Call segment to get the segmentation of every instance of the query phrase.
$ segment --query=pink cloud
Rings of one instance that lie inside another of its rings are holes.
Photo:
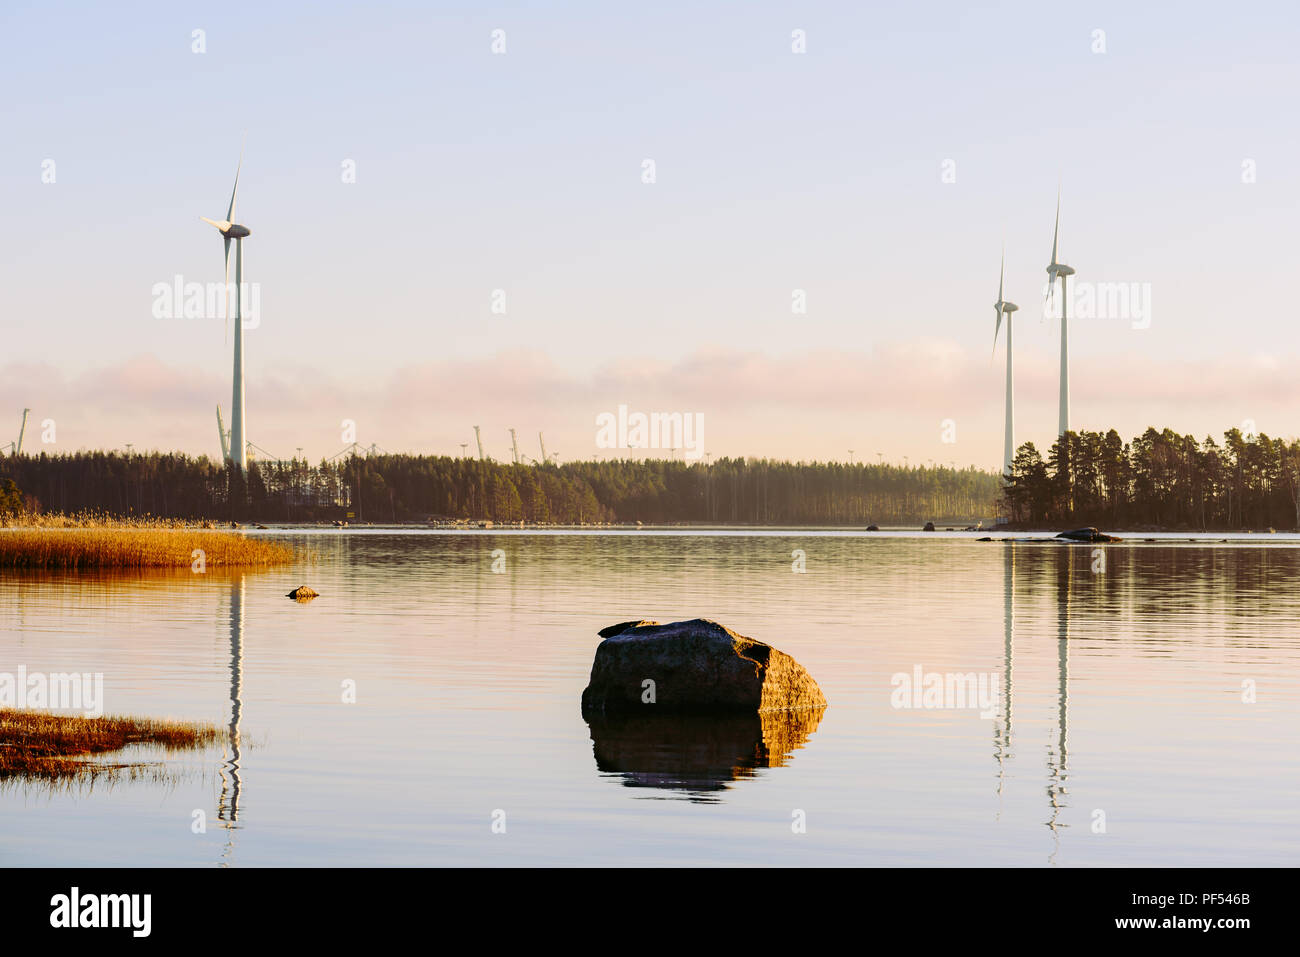
[[[312,459],[340,451],[340,419],[356,420],[359,441],[388,449],[458,454],[460,442],[473,442],[472,424],[481,424],[491,453],[504,458],[509,426],[531,450],[539,430],[567,457],[593,455],[595,415],[624,403],[636,410],[702,412],[707,420],[706,445],[718,454],[751,454],[793,458],[844,457],[847,448],[880,449],[888,456],[995,465],[1000,455],[1003,358],[975,354],[951,341],[921,338],[880,344],[869,352],[821,350],[774,356],[740,348],[703,350],[676,361],[628,356],[579,373],[569,370],[545,352],[506,350],[490,357],[403,364],[383,376],[285,362],[248,383],[250,435],[258,445],[284,455],[301,446]],[[229,416],[229,380],[205,362],[191,366],[167,365],[149,354],[68,375],[45,363],[11,363],[0,368],[0,440],[16,430],[22,407],[30,406],[36,423],[50,417],[58,423],[58,440],[49,450],[104,447],[170,448],[216,455],[214,407],[219,401]],[[1176,360],[1154,364],[1143,355],[1076,358],[1072,368],[1074,422],[1077,428],[1117,428],[1127,438],[1149,424],[1216,436],[1250,416],[1269,434],[1290,434],[1291,412],[1300,402],[1300,384],[1288,357],[1228,356],[1218,361]],[[1017,437],[1047,446],[1055,435],[1056,357],[1028,353],[1017,356]],[[959,445],[938,447],[939,421],[950,418],[959,423]]]

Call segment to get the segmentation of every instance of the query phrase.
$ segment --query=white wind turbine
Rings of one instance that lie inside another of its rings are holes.
[[[234,187],[225,220],[217,221],[204,217],[199,217],[219,230],[223,236],[225,257],[226,319],[229,326],[232,297],[234,305],[234,347],[232,397],[232,416],[229,446],[229,457],[242,473],[247,469],[247,450],[243,367],[244,363],[241,308],[242,270],[242,239],[250,235],[249,228],[234,222],[237,192],[243,152],[242,146]],[[232,296],[230,281],[230,249],[232,238],[235,243],[235,283]]]
[[[1003,252],[1000,275],[998,299],[994,304],[996,318],[994,346],[995,351],[1001,323],[1005,314],[1008,328],[1007,341],[1006,393],[1005,402],[1004,464],[1003,475],[1010,474],[1015,450],[1014,441],[1013,382],[1013,345],[1012,314],[1020,308],[1014,303],[1004,299],[1005,252]]]
[[[1058,200],[1051,262],[1047,268],[1049,282],[1046,299],[1050,302],[1057,277],[1061,278],[1062,296],[1061,330],[1060,337],[1060,375],[1059,420],[1058,434],[1062,435],[1069,430],[1069,414],[1070,410],[1069,391],[1068,334],[1068,293],[1067,278],[1076,272],[1073,268],[1058,261],[1059,216],[1060,208],[1060,192],[1058,188]]]

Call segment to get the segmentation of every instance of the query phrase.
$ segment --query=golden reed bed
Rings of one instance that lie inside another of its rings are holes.
[[[295,559],[294,550],[284,543],[245,536],[236,531],[186,526],[180,522],[152,519],[118,520],[99,515],[57,516],[27,516],[0,528],[0,569],[129,569],[193,567],[197,560],[205,567],[252,567],[285,564]]]
[[[226,730],[210,724],[110,716],[94,718],[58,715],[46,712],[0,708],[0,783],[14,778],[56,780],[84,778],[133,766],[106,764],[96,760],[97,756],[120,750],[131,745],[141,745],[169,752],[200,749],[224,740]]]

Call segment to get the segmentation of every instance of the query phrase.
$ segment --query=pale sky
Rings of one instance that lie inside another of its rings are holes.
[[[5,317],[0,345],[0,446],[15,438],[23,406],[33,408],[25,448],[37,450],[43,419],[56,424],[48,452],[125,446],[218,454],[214,405],[229,417],[231,356],[221,319],[155,319],[154,284],[222,280],[221,237],[197,217],[224,217],[244,131],[247,139],[237,219],[247,225],[246,279],[260,284],[261,324],[245,333],[249,439],[276,455],[329,456],[342,449],[341,420],[356,420],[358,441],[393,451],[457,454],[481,424],[490,455],[507,458],[510,426],[533,456],[539,429],[564,460],[593,455],[598,413],[617,409],[700,413],[712,455],[935,461],[997,468],[1002,448],[1004,342],[991,354],[999,256],[1006,241],[1008,298],[1016,300],[1017,438],[1047,447],[1056,435],[1057,323],[1041,317],[1057,187],[1062,186],[1061,254],[1082,283],[1135,283],[1150,296],[1150,317],[1072,321],[1073,426],[1136,433],[1148,424],[1214,436],[1249,419],[1269,435],[1299,434],[1300,383],[1291,261],[1300,188],[1300,134],[1290,118],[1300,80],[1300,13],[1292,4],[1181,4],[1174,14],[1121,2],[1046,8],[1040,3],[859,5],[854,3],[462,4],[41,4],[8,1],[0,10],[0,77],[7,91],[0,168],[7,221],[0,242]],[[807,313],[791,312],[793,290],[806,291]],[[490,312],[495,289],[505,290],[506,315]],[[505,54],[493,54],[493,30],[504,30]],[[794,30],[804,30],[806,53],[792,52]],[[656,182],[642,182],[644,160],[654,160]]]

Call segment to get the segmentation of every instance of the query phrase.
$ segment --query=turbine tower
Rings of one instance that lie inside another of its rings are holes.
[[[484,460],[485,456],[480,433],[480,427],[475,424],[474,429],[480,462]]]
[[[543,433],[539,431],[538,435],[542,458],[541,459],[541,464],[545,465],[549,461],[544,442]]]
[[[516,431],[513,427],[508,430],[512,439],[512,448],[513,464],[518,465],[520,462],[517,441]]]
[[[15,449],[15,456],[21,456],[22,452],[22,447],[26,424],[28,416],[31,410],[30,408],[23,408],[23,414],[22,421]]]
[[[1060,337],[1060,377],[1059,422],[1058,434],[1063,435],[1069,430],[1070,407],[1069,392],[1068,335],[1068,294],[1067,277],[1076,273],[1073,268],[1058,261],[1059,216],[1060,208],[1060,192],[1058,188],[1058,200],[1051,262],[1047,268],[1049,279],[1047,298],[1050,303],[1057,277],[1061,279],[1062,297],[1061,330]]]
[[[1004,456],[1003,475],[1010,474],[1015,451],[1014,438],[1013,387],[1013,351],[1012,314],[1020,308],[1015,304],[1004,299],[1005,251],[1003,253],[1000,275],[998,299],[994,305],[996,317],[994,347],[995,351],[1003,315],[1008,318],[1005,411]]]
[[[242,275],[242,239],[251,234],[248,228],[234,222],[237,191],[243,153],[242,146],[234,187],[225,219],[219,222],[202,216],[203,221],[217,228],[223,237],[225,258],[226,318],[229,326],[231,301],[230,270],[230,249],[232,238],[235,243],[234,330],[234,348],[232,390],[232,418],[228,453],[231,460],[243,474],[247,467],[247,444],[245,415],[244,364],[241,305]]]
[[[230,457],[229,448],[229,433],[225,428],[222,418],[220,404],[216,405],[216,415],[223,462],[229,461]]]

